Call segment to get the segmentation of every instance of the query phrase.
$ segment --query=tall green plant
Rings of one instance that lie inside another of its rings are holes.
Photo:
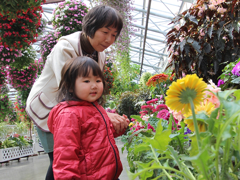
[[[129,178],[134,179],[139,176],[142,179],[147,179],[153,176],[153,172],[155,179],[168,179],[173,180],[177,179],[186,180],[223,180],[227,179],[232,180],[236,180],[240,178],[239,168],[240,164],[240,158],[239,154],[240,150],[240,109],[239,111],[240,103],[240,90],[226,90],[228,91],[223,91],[216,94],[221,103],[219,108],[215,109],[210,116],[207,116],[203,113],[195,114],[193,103],[191,106],[195,130],[198,129],[197,122],[202,121],[207,124],[205,133],[197,131],[188,137],[191,139],[190,148],[188,148],[186,153],[182,154],[175,147],[170,144],[175,135],[171,134],[172,123],[169,123],[168,128],[164,130],[164,125],[159,120],[155,135],[150,137],[144,136],[140,137],[143,143],[139,144],[135,144],[132,148],[134,153],[136,156],[141,152],[147,152],[148,162],[141,161],[135,162],[139,168],[133,173],[128,171]],[[170,163],[173,161],[175,162],[174,166]],[[180,134],[184,132],[178,131]]]

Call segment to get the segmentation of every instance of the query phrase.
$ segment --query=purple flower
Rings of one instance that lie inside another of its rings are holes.
[[[187,131],[183,134],[187,135],[185,134],[191,134],[192,133],[190,129],[187,128]]]
[[[218,86],[217,84],[218,88],[219,86],[225,84],[224,80],[220,79],[218,82]]]
[[[240,62],[238,62],[232,70],[232,74],[238,76],[240,76]]]

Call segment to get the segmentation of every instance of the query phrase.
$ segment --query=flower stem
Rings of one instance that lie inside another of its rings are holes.
[[[152,151],[156,161],[157,161],[160,166],[162,166],[161,162],[159,161],[153,148],[151,144],[150,146]],[[164,169],[162,169],[162,170],[170,180],[173,180],[166,170]]]
[[[200,137],[199,128],[198,126],[195,112],[194,107],[193,101],[191,97],[188,97],[188,99],[190,103],[192,112],[193,120],[194,127],[197,140],[197,143],[199,151],[201,150],[201,141]]]
[[[165,99],[165,95],[163,90],[161,86],[159,85],[161,84],[157,84],[158,89],[160,89],[160,93],[162,94],[164,99]]]

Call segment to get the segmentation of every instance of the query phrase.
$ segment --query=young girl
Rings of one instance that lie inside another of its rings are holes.
[[[113,138],[121,134],[116,134],[111,122],[104,108],[99,104],[104,90],[104,80],[102,72],[97,63],[91,58],[82,56],[68,61],[66,63],[63,67],[61,73],[62,78],[59,87],[58,101],[62,101],[51,110],[47,124],[54,138],[54,149],[53,153],[54,157],[53,164],[54,180],[78,179],[89,180],[117,180],[122,171],[122,166],[119,155],[118,149]]]

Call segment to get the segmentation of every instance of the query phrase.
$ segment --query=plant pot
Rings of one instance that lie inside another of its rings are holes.
[[[3,149],[0,149],[0,162],[3,162],[11,160],[16,159],[27,156],[32,155],[33,155],[33,150],[32,146],[26,146],[21,148],[19,147],[15,147]]]

